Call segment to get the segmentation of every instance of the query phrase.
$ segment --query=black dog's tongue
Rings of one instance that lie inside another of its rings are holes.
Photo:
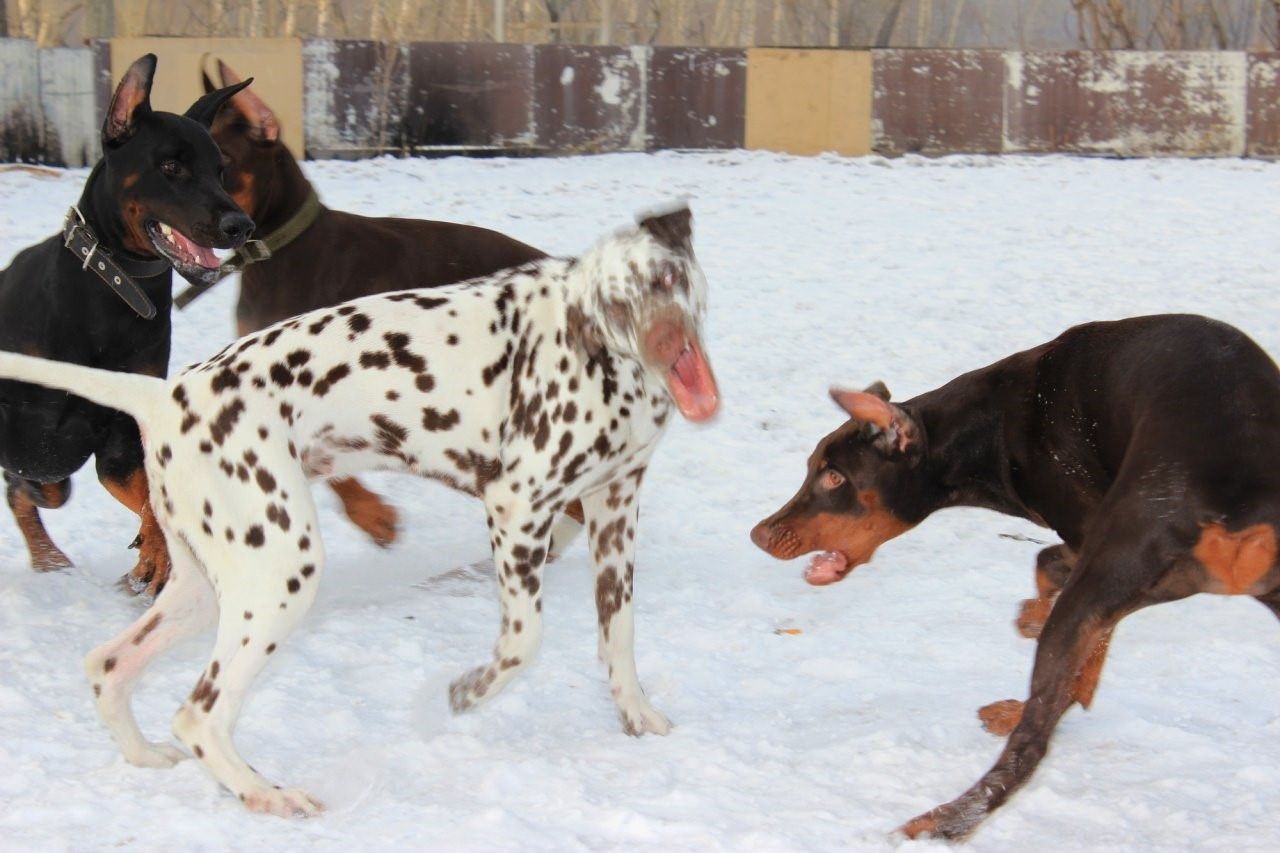
[[[217,268],[220,262],[211,248],[199,245],[176,229],[161,222],[159,229],[161,236],[176,255],[193,264],[209,269]]]

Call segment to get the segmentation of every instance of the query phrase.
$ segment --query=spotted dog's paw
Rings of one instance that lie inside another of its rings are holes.
[[[673,726],[666,716],[655,708],[644,697],[625,702],[619,701],[619,717],[625,734],[637,737],[647,733],[666,736]]]
[[[469,710],[484,700],[489,689],[496,677],[496,672],[492,666],[482,666],[474,669],[451,683],[449,690],[449,704],[454,713],[461,713]]]
[[[130,764],[140,767],[158,769],[169,769],[189,756],[173,745],[153,742],[147,744],[140,750],[124,756]]]
[[[303,790],[294,788],[262,788],[241,794],[241,800],[250,811],[258,813],[271,814],[283,817],[313,817],[325,811],[322,803]]]

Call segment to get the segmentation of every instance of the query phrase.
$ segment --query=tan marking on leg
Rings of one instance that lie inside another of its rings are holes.
[[[1259,581],[1270,572],[1276,561],[1277,549],[1275,528],[1263,522],[1232,533],[1219,523],[1202,524],[1202,532],[1191,554],[1205,569],[1208,576],[1208,583],[1205,591],[1223,594],[1259,594],[1265,591],[1256,588]]]
[[[1005,737],[1017,726],[1021,719],[1025,702],[1018,700],[1007,699],[994,702],[978,710],[978,715],[986,731],[996,736]]]
[[[155,595],[168,580],[171,563],[163,533],[155,517],[149,498],[149,490],[146,475],[140,468],[122,481],[102,480],[104,486],[115,499],[138,515],[140,519],[138,561],[127,577],[135,587],[145,586],[147,593]]]
[[[8,502],[20,531],[23,536],[31,556],[31,564],[34,571],[43,572],[72,567],[72,562],[51,540],[39,516],[37,505],[22,487],[11,486],[8,491]]]
[[[367,490],[356,478],[337,478],[329,481],[330,486],[343,503],[344,509],[350,520],[365,532],[379,546],[386,547],[395,541],[397,534],[398,513],[395,508],[385,503],[378,494]]]

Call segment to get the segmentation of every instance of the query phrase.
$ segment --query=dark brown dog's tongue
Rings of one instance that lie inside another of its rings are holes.
[[[719,408],[718,388],[709,364],[698,343],[692,340],[667,373],[667,383],[677,407],[684,417],[693,422],[700,422],[710,419]]]
[[[813,557],[803,576],[807,582],[813,585],[826,585],[841,580],[848,572],[848,562],[842,553],[834,551],[827,551]]]

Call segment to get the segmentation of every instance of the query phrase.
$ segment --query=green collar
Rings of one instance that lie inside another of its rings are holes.
[[[313,224],[324,208],[313,188],[300,208],[278,229],[262,240],[250,240],[220,264],[217,278],[209,284],[191,285],[175,298],[174,304],[178,309],[183,309],[222,279],[231,274],[240,271],[250,264],[269,259],[277,252],[295,240]]]

